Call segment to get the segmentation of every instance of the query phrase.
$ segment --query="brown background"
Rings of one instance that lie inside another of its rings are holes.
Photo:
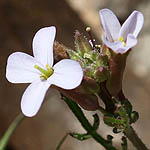
[[[120,0],[67,0],[69,1],[61,0],[1,0],[0,5],[0,82],[0,138],[13,119],[20,111],[20,99],[24,90],[27,85],[23,84],[17,84],[17,85],[9,83],[5,78],[5,69],[7,58],[10,54],[16,51],[21,51],[32,54],[32,39],[36,31],[42,27],[54,25],[57,27],[57,35],[56,39],[60,42],[64,43],[65,45],[73,48],[73,34],[76,28],[83,32],[84,32],[86,26],[85,24],[89,25],[94,29],[95,37],[100,38],[101,28],[100,30],[99,23],[98,10],[106,7],[112,9],[119,17],[122,23],[133,10],[138,9],[144,14],[145,22],[143,29],[139,36],[139,43],[132,51],[128,59],[126,71],[124,77],[124,90],[126,94],[132,101],[135,109],[139,111],[140,115],[140,119],[135,126],[141,138],[142,137],[146,144],[149,144],[150,134],[149,130],[150,128],[150,91],[149,87],[150,79],[149,80],[150,72],[150,58],[149,60],[150,52],[149,46],[150,36],[150,0],[126,0],[128,1]],[[37,116],[33,118],[27,118],[20,126],[10,140],[10,149],[21,150],[51,150],[55,149],[57,144],[67,131],[84,131],[80,125],[67,107],[59,98],[58,93],[55,95],[56,91],[51,91],[46,101]],[[83,142],[76,141],[76,140],[69,137],[62,147],[62,150],[84,150],[99,149],[99,145],[91,140]],[[105,127],[101,127],[100,132],[105,135],[110,131]],[[86,112],[87,115],[91,120],[91,116],[90,112]],[[119,137],[115,137],[115,143],[117,144]]]

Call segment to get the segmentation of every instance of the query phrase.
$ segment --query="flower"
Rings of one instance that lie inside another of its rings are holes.
[[[33,53],[34,57],[29,55],[22,52],[16,52],[10,55],[7,62],[6,73],[6,78],[7,78],[9,82],[16,83],[31,83],[27,88],[24,93],[21,100],[21,109],[24,115],[31,117],[37,114],[37,113],[40,108],[46,93],[48,89],[52,84],[64,89],[71,89],[75,88],[80,85],[81,82],[83,77],[83,72],[81,67],[79,63],[73,60],[68,59],[64,59],[60,61],[53,66],[54,61],[53,54],[53,44],[55,37],[56,31],[55,27],[51,26],[53,27],[46,27],[39,30],[35,35],[33,39]]]
[[[105,35],[102,35],[102,40],[104,44],[115,52],[118,53],[122,53],[122,54],[126,52],[137,44],[137,40],[136,38],[138,35],[142,27],[144,22],[144,18],[141,12],[137,11],[133,11],[132,13],[123,24],[122,27],[120,24],[117,18],[113,12],[111,10],[107,9],[103,9],[99,11],[100,19],[101,19],[101,23],[105,33]]]

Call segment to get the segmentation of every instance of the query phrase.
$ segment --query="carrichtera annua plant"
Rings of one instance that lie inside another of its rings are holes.
[[[128,139],[137,150],[148,150],[148,149],[136,133],[132,126],[132,124],[138,120],[139,116],[138,112],[134,111],[130,102],[123,92],[122,87],[122,81],[128,55],[133,47],[137,44],[137,37],[143,25],[144,21],[142,13],[138,11],[134,11],[121,26],[115,14],[110,9],[102,9],[99,13],[101,22],[104,32],[102,36],[101,35],[102,44],[96,44],[96,42],[92,36],[91,30],[89,27],[85,30],[89,33],[89,39],[77,30],[76,29],[74,37],[75,39],[75,46],[74,50],[69,48],[58,42],[55,39],[56,28],[53,26],[40,29],[35,35],[33,39],[33,56],[21,52],[17,52],[10,55],[7,62],[6,73],[6,77],[10,83],[31,83],[25,91],[21,99],[21,108],[23,115],[19,116],[10,126],[0,141],[0,150],[4,150],[12,133],[17,126],[23,119],[24,115],[30,117],[35,116],[40,108],[44,99],[46,93],[50,86],[58,90],[61,94],[62,98],[77,118],[85,130],[85,133],[79,133],[71,132],[66,134],[56,149],[59,150],[68,135],[72,136],[72,137],[82,141],[92,138],[107,150],[120,150],[114,146],[113,139],[114,138],[110,133],[105,139],[98,131],[100,120],[99,114],[95,113],[93,116],[93,124],[91,124],[85,116],[81,108],[90,111],[98,110],[103,114],[103,118],[101,118],[107,126],[111,127],[113,132],[122,136],[120,144],[122,150],[128,150]],[[103,101],[104,107],[100,106],[99,101]]]

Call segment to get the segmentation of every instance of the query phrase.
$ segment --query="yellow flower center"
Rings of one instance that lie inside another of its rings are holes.
[[[40,78],[46,80],[52,75],[54,71],[53,68],[51,68],[47,63],[46,68],[46,70],[42,68],[37,65],[36,65],[33,67],[41,72],[41,74]]]
[[[123,37],[121,37],[120,36],[119,41],[123,43],[124,46],[126,46],[126,42],[125,42]]]

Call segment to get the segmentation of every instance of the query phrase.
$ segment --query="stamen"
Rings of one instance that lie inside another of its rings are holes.
[[[41,74],[40,78],[44,79],[45,80],[46,80],[52,75],[54,71],[53,68],[52,68],[47,64],[46,66],[47,70],[46,70],[42,68],[37,65],[36,65],[33,67],[41,72]]]
[[[88,33],[92,44],[95,49],[95,43],[91,32],[91,28],[89,27],[87,27],[86,30]]]
[[[126,46],[126,44],[123,37],[121,37],[120,36],[119,41],[123,43],[124,46]]]

